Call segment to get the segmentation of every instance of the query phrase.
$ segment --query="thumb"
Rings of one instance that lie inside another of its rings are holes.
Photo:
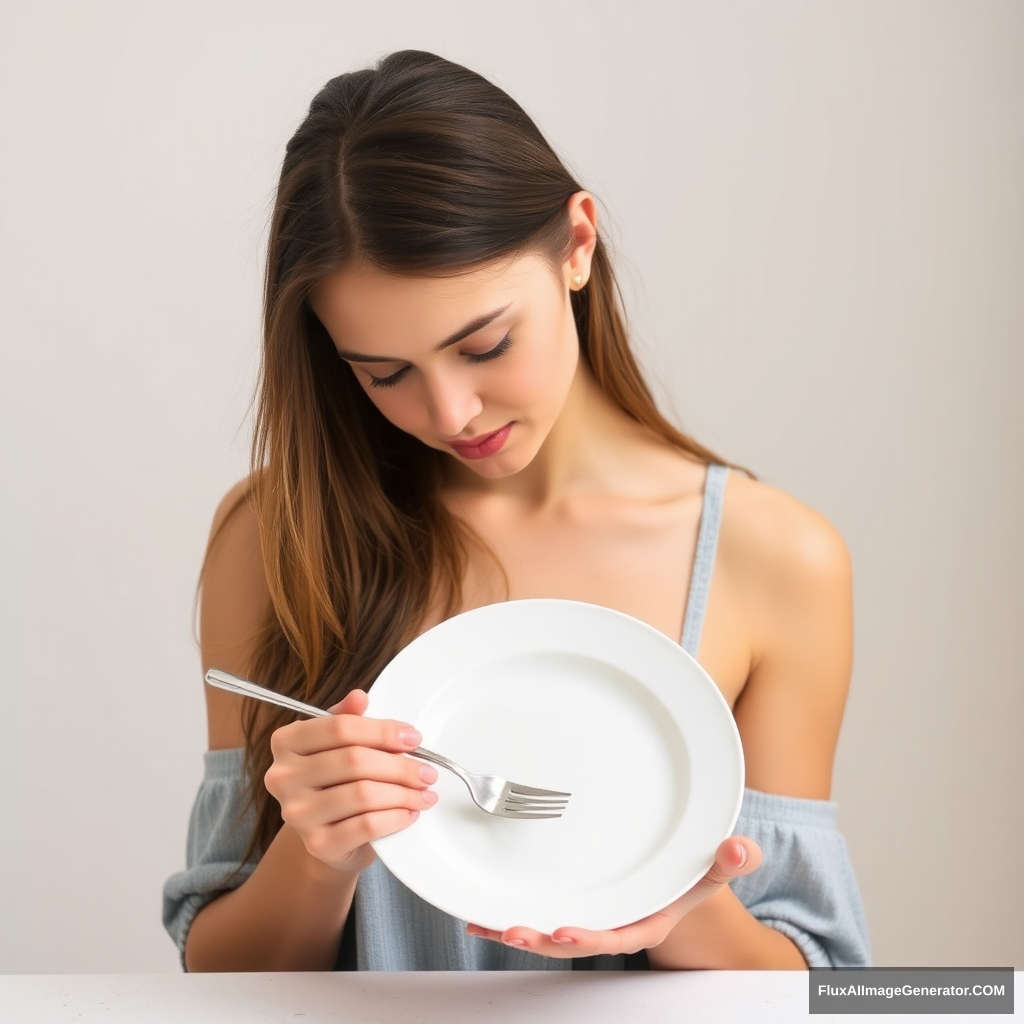
[[[698,886],[716,889],[729,883],[732,879],[749,874],[760,866],[762,858],[761,850],[757,843],[746,837],[729,837],[718,846],[714,862]]]
[[[347,694],[342,700],[329,708],[329,713],[337,715],[342,714],[363,715],[368,707],[369,699],[365,691],[357,689]]]

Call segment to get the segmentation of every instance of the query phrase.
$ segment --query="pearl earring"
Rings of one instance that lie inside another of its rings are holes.
[[[574,275],[570,281],[572,290],[580,292],[586,283],[585,277],[581,274]]]

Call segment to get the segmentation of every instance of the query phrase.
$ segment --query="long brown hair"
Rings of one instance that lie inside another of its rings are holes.
[[[469,534],[438,498],[443,456],[395,428],[374,407],[311,310],[308,297],[320,279],[357,258],[392,274],[450,274],[532,251],[560,262],[570,247],[567,199],[582,189],[517,102],[478,74],[427,52],[403,51],[386,56],[376,67],[335,77],[320,91],[286,150],[270,232],[265,284],[263,354],[249,496],[259,522],[264,565],[272,604],[250,667],[255,680],[325,708],[355,688],[368,689],[383,667],[420,629],[430,607],[452,615],[459,607]],[[635,420],[702,461],[721,461],[669,423],[659,412],[630,349],[617,288],[605,244],[598,238],[586,289],[571,295],[582,355],[602,390]],[[259,821],[250,854],[263,852],[281,825],[278,808],[261,782],[270,763],[269,734],[292,716],[254,706],[246,723],[250,797]]]

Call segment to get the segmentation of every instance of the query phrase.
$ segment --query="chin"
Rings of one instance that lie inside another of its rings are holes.
[[[513,461],[507,460],[501,460],[495,456],[489,459],[474,461],[464,461],[456,458],[464,468],[482,478],[496,480],[515,476],[528,466],[529,462],[523,463],[518,460]]]
[[[456,455],[452,455],[462,468],[484,479],[497,480],[513,477],[527,469],[533,462],[537,453],[532,450],[526,452],[522,451],[522,446],[517,445],[515,452],[501,451],[485,459],[475,460],[461,459]]]

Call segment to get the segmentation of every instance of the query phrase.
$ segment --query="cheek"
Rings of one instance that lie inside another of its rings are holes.
[[[536,392],[545,394],[549,402],[560,407],[575,375],[579,359],[579,344],[574,325],[571,321],[561,331],[552,333],[545,346],[545,357],[535,360],[530,372],[530,385]]]
[[[536,341],[511,368],[507,380],[506,394],[546,405],[560,406],[574,377],[579,359],[579,342],[571,316],[567,320],[559,317],[560,328],[552,331],[545,337]]]
[[[535,362],[524,374],[520,382],[521,394],[535,405],[547,411],[556,411],[563,405],[575,368],[575,361],[562,353],[558,353],[557,357]]]

